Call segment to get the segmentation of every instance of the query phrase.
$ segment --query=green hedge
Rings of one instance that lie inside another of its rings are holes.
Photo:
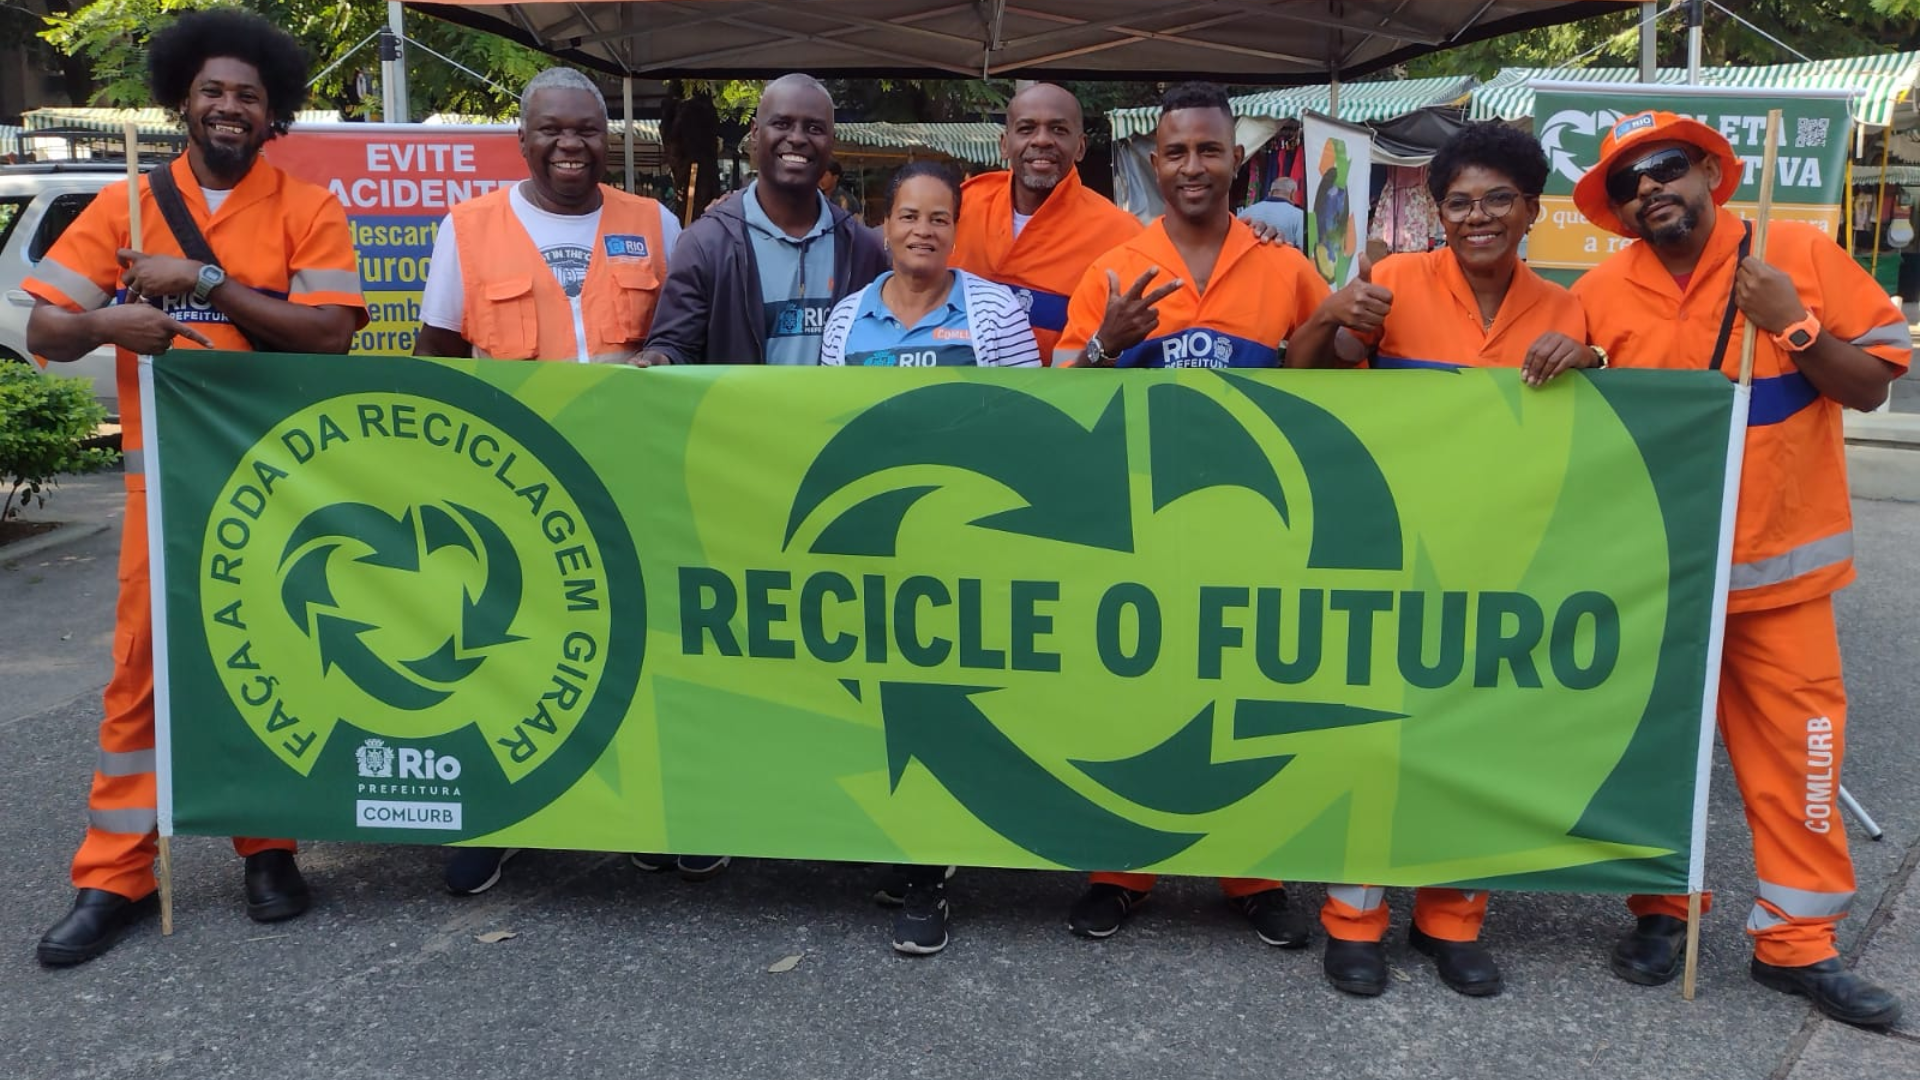
[[[44,375],[29,364],[0,361],[0,494],[0,522],[9,519],[30,504],[45,506],[47,488],[59,474],[92,472],[113,466],[120,457],[115,450],[83,447],[83,442],[94,437],[107,412],[94,398],[86,380]]]

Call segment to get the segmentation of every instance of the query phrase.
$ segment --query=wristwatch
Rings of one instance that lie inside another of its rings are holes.
[[[1597,345],[1590,345],[1589,347],[1596,359],[1593,370],[1607,369],[1608,365],[1608,354],[1603,348]]]
[[[227,273],[219,265],[207,264],[202,266],[198,272],[196,283],[192,292],[192,299],[199,303],[206,303],[211,292],[227,280]]]
[[[1085,348],[1085,353],[1089,366],[1102,366],[1113,358],[1106,352],[1098,336],[1094,334],[1089,336]]]
[[[1781,348],[1789,352],[1800,352],[1810,347],[1817,339],[1822,329],[1822,325],[1814,314],[1809,311],[1799,320],[1788,326],[1779,333],[1771,335],[1774,342]]]

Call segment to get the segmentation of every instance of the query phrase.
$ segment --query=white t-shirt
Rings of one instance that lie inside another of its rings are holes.
[[[200,190],[208,207],[210,216],[217,213],[224,202],[231,193],[232,189],[210,189],[203,186]]]
[[[601,210],[582,215],[562,215],[544,211],[526,199],[519,184],[509,191],[510,206],[569,298],[575,330],[578,362],[588,362],[587,343],[580,298],[599,227]],[[448,215],[441,223],[435,241],[428,277],[421,296],[422,321],[427,325],[460,333],[464,327],[464,287],[452,216]],[[660,207],[662,243],[668,260],[682,230],[677,220],[664,206]],[[476,348],[476,355],[485,356]]]
[[[1012,216],[1012,229],[1014,237],[1018,237],[1031,219],[1033,215],[1028,215],[1022,214],[1015,210]]]

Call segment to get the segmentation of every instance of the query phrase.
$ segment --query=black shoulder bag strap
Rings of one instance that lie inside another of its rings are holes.
[[[1731,287],[1712,358],[1706,370],[1720,371],[1730,339],[1736,308],[1734,293]],[[1743,223],[1744,229],[1743,236],[1739,244],[1735,270],[1737,275],[1738,266],[1751,253],[1752,229],[1751,223]]]
[[[198,262],[219,267],[221,264],[199,227],[194,221],[174,178],[171,165],[163,165],[147,173],[150,189],[170,231],[186,257]],[[260,350],[259,342],[238,323],[232,323],[256,352]]]

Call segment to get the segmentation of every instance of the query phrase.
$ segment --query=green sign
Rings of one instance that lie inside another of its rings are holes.
[[[1129,869],[1396,884],[1465,882],[1590,890],[1682,889],[1689,869],[1732,393],[1713,373],[1609,372],[1532,391],[1502,372],[886,371],[705,367],[640,370],[596,366],[175,353],[152,367],[161,553],[163,828],[190,833],[1015,866]]]
[[[1800,92],[1717,90],[1668,86],[1650,87],[1561,83],[1540,85],[1534,96],[1534,131],[1548,157],[1550,169],[1541,203],[1541,219],[1529,236],[1528,263],[1565,284],[1632,241],[1591,225],[1573,204],[1572,191],[1579,178],[1598,161],[1600,142],[1618,120],[1651,108],[1695,118],[1723,135],[1744,163],[1743,181],[1726,206],[1748,221],[1756,218],[1768,110],[1782,109],[1771,219],[1805,221],[1840,241],[1849,135],[1849,98],[1845,92]]]

